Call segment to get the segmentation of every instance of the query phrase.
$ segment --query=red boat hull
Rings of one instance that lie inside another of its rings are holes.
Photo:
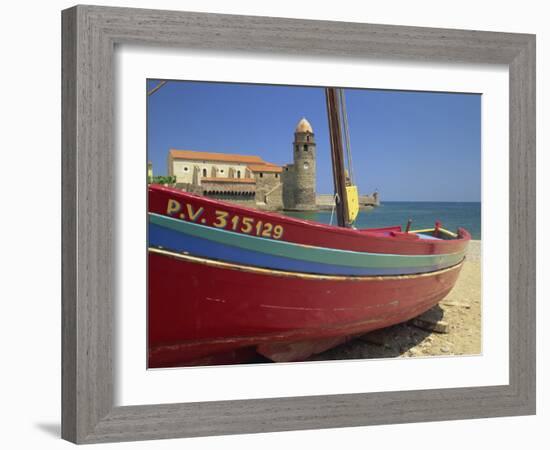
[[[336,345],[352,336],[406,321],[429,309],[446,296],[456,282],[462,264],[434,272],[414,275],[353,277],[309,275],[240,266],[155,250],[149,250],[149,288],[148,307],[149,367],[164,367],[190,365],[217,364],[244,361],[258,353],[277,361],[296,361]]]
[[[261,211],[157,185],[150,185],[148,197],[149,212],[172,217],[179,220],[187,221],[232,232],[325,248],[330,248],[355,251],[388,254],[415,255],[446,254],[463,252],[471,237],[465,229],[459,229],[458,239],[446,240],[425,240],[412,233],[402,233],[400,225],[379,229],[371,229],[361,230],[332,226],[312,221],[297,219],[280,214]]]

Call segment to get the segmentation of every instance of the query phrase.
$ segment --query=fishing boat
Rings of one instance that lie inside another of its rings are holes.
[[[448,231],[437,221],[431,229],[411,230],[410,220],[404,230],[401,226],[357,230],[353,225],[359,211],[357,189],[354,184],[343,90],[327,88],[326,94],[335,190],[335,209],[338,227],[258,210],[154,184],[148,187],[148,364],[149,368],[248,362],[261,356],[272,361],[300,361],[367,332],[406,321],[428,310],[445,297],[453,287],[460,273],[470,236],[466,230]]]

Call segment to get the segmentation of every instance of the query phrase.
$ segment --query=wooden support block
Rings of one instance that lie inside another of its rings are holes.
[[[441,304],[444,306],[452,306],[463,307],[467,309],[471,309],[471,305],[467,303],[455,302],[442,302]]]
[[[433,321],[423,318],[421,316],[411,320],[410,323],[415,326],[421,329],[428,331],[433,331],[439,333],[447,334],[449,331],[449,327],[448,323],[442,320]]]

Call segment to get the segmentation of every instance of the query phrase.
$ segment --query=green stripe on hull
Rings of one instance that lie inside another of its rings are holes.
[[[457,264],[464,258],[465,252],[449,254],[429,255],[399,255],[358,252],[309,246],[293,243],[251,236],[202,225],[152,213],[148,213],[150,222],[160,226],[192,236],[235,247],[272,255],[313,262],[364,268],[380,268],[423,267],[430,266],[447,267]]]

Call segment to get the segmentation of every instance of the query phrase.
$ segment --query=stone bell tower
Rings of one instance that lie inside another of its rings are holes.
[[[293,150],[294,163],[293,166],[294,171],[293,196],[294,201],[293,209],[298,210],[316,210],[316,147],[313,130],[307,119],[302,118],[297,125],[294,135]]]

